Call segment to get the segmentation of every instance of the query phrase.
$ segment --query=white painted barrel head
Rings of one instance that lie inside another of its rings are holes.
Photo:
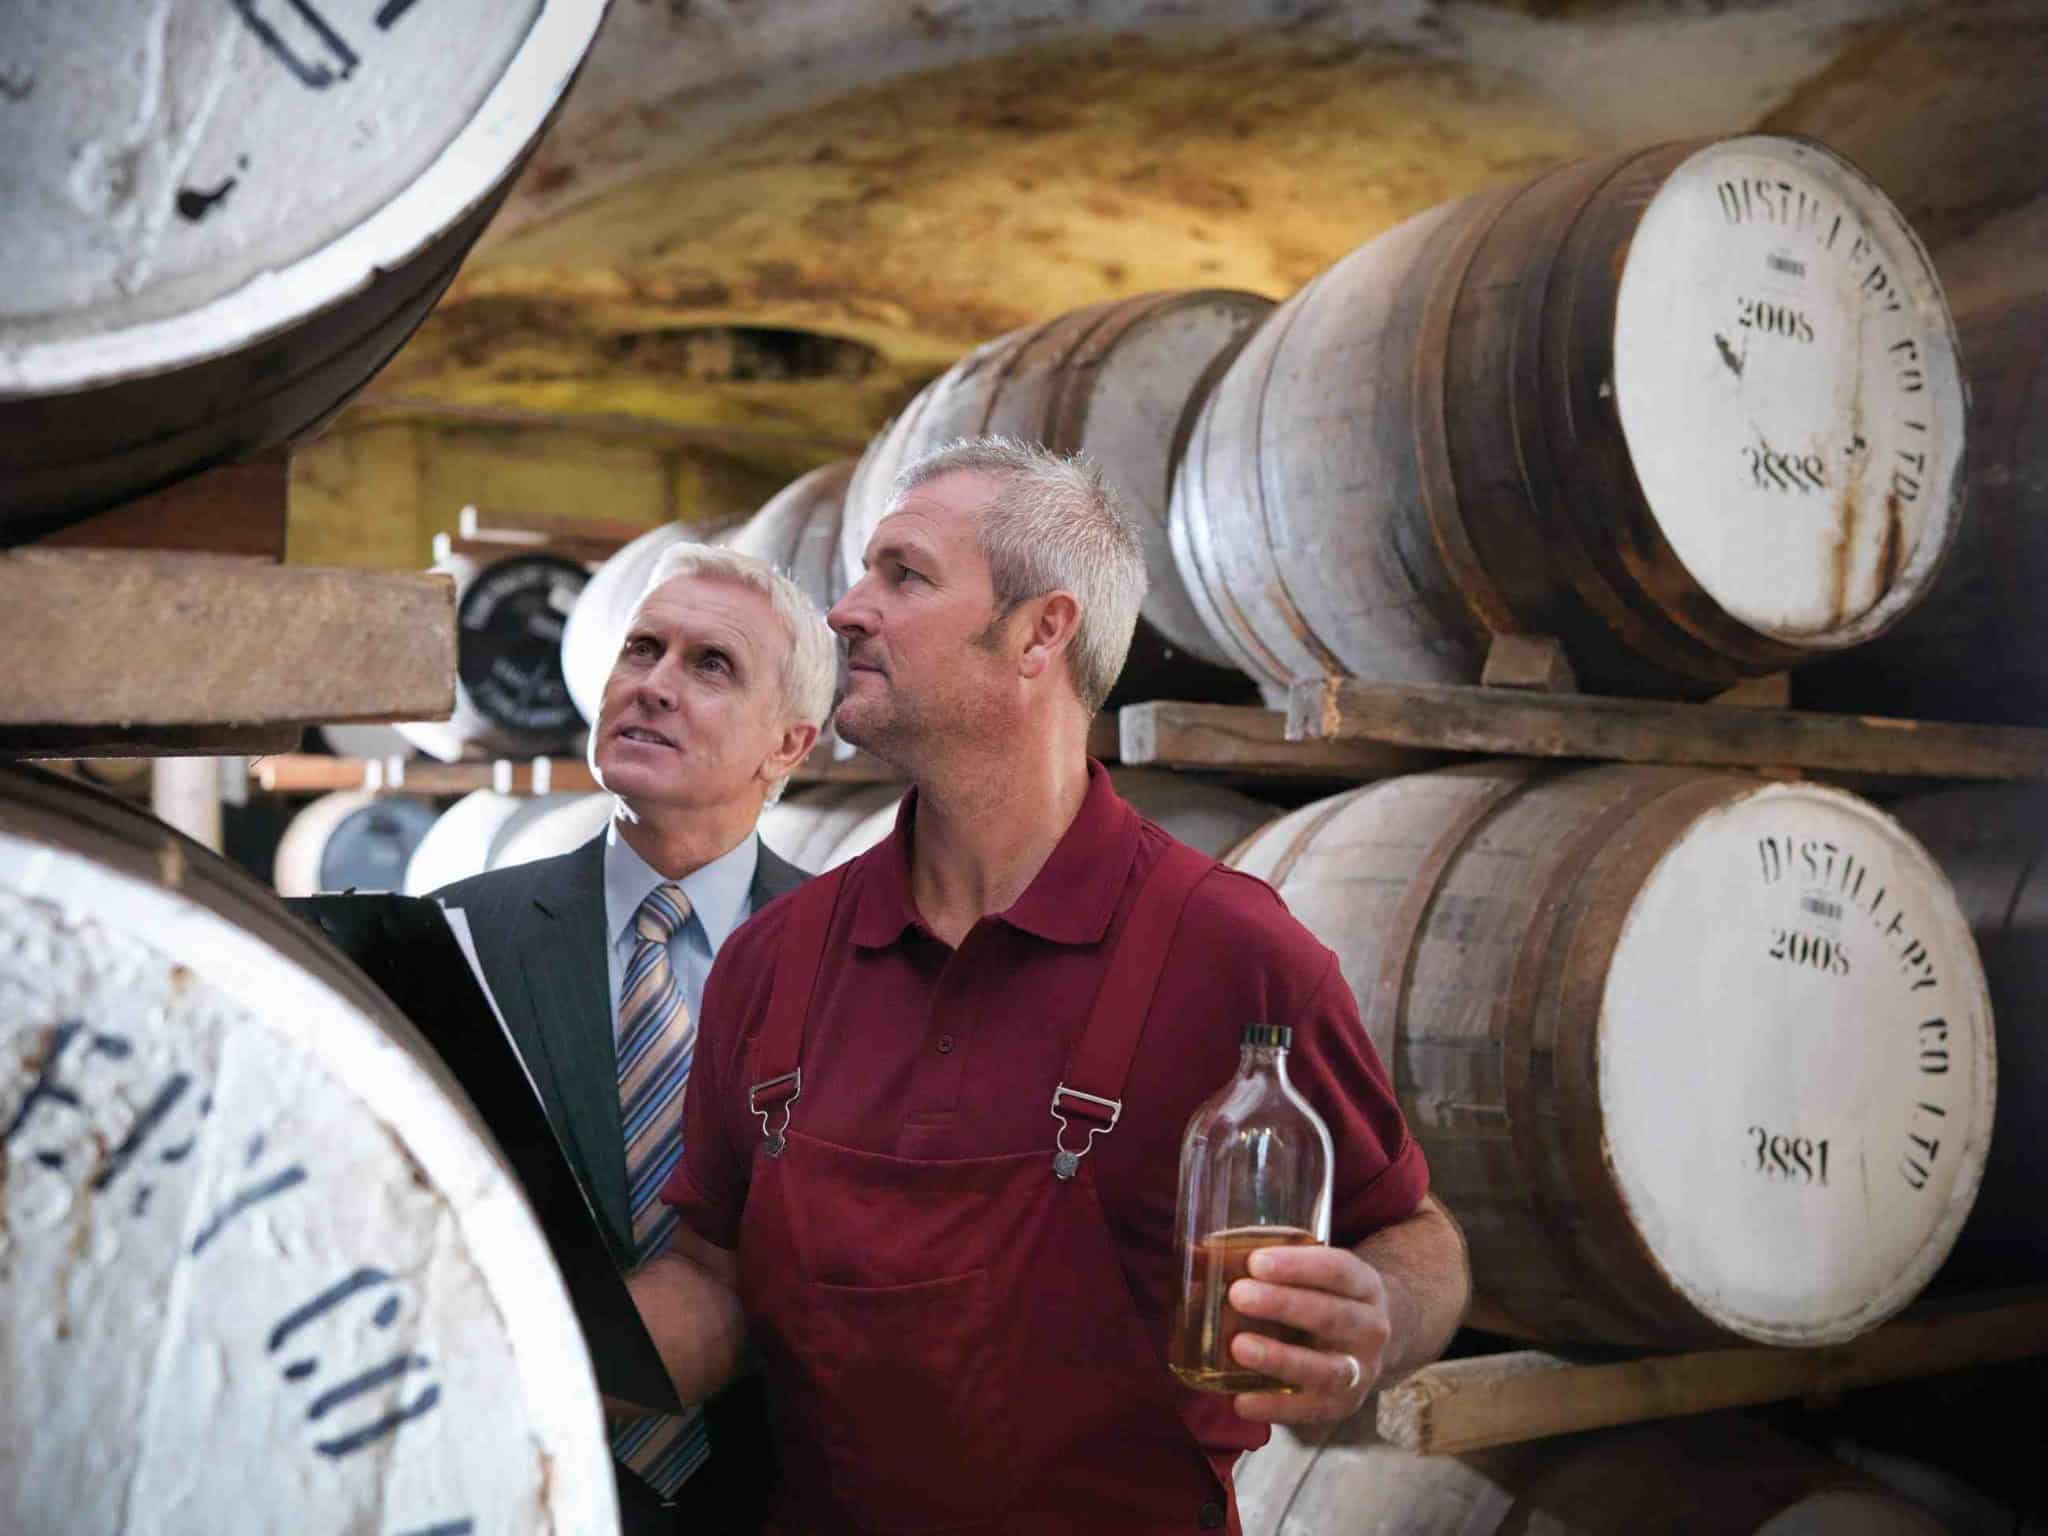
[[[398,349],[447,285],[566,92],[605,12],[605,0],[454,0],[448,4],[343,0],[80,0],[10,0],[0,8],[0,107],[8,152],[0,160],[0,436],[9,439],[9,473],[0,479],[0,519],[75,517],[318,429]]]
[[[1769,785],[1703,814],[1681,833],[1654,866],[1624,918],[1605,980],[1598,1029],[1598,1085],[1608,1160],[1630,1218],[1669,1282],[1712,1322],[1760,1342],[1814,1346],[1853,1337],[1905,1306],[1938,1269],[1967,1215],[1982,1173],[1994,1108],[1994,1047],[1987,989],[1970,931],[1938,866],[1892,818],[1858,798],[1819,786]]]
[[[405,871],[404,895],[425,895],[449,883],[484,872],[488,868],[491,849],[499,830],[518,812],[526,797],[479,789],[461,798],[441,814],[418,843]]]
[[[1760,633],[1789,644],[1826,650],[1871,638],[1907,611],[1926,590],[1955,532],[1964,441],[1964,393],[1950,313],[1928,255],[1892,203],[1855,168],[1815,143],[1747,135],[1716,143],[1683,160],[1652,198],[1629,245],[1615,312],[1613,391],[1634,470],[1659,528],[1686,569],[1727,613]]]
[[[878,807],[857,821],[819,856],[815,873],[822,873],[866,853],[887,839],[894,829],[900,808],[900,793],[898,798]]]
[[[829,611],[846,589],[845,574],[838,558],[842,508],[855,463],[846,459],[807,472],[775,495],[744,523],[720,537],[725,547],[762,559],[791,577],[822,613]]]
[[[489,868],[495,870],[572,852],[603,832],[611,823],[618,803],[615,796],[601,793],[573,796],[557,804],[558,797],[550,796],[523,820],[517,813],[500,828],[489,856]]]
[[[323,892],[363,891],[368,892],[397,891],[402,887],[410,859],[439,814],[432,803],[419,797],[375,794],[367,791],[338,791],[309,802],[287,825],[274,856],[273,884],[280,896],[301,897]]]
[[[564,1286],[529,1206],[470,1108],[409,1026],[326,945],[225,864],[168,832],[89,813],[73,822],[19,798],[19,779],[0,788],[0,1363],[0,1531],[156,1536],[189,1531],[347,1536],[362,1532],[616,1532],[615,1496],[594,1375]]]
[[[237,3],[9,0],[4,48],[9,153],[0,162],[0,247],[10,254],[0,291],[0,396],[73,390],[222,353],[296,323],[401,265],[499,182],[559,101],[604,12],[603,0],[451,0],[433,4]]]
[[[607,559],[588,579],[566,621],[561,636],[562,668],[569,694],[585,721],[595,727],[605,685],[625,639],[626,629],[660,555],[672,546],[694,537],[691,529],[672,522],[642,533]]]

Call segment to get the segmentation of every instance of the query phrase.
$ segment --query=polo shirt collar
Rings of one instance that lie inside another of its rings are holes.
[[[1012,927],[1055,943],[1082,945],[1100,942],[1106,933],[1138,848],[1140,818],[1116,793],[1106,770],[1091,758],[1087,793],[1078,813],[1049,858],[1020,898],[999,917]],[[903,798],[892,834],[860,863],[856,910],[850,933],[852,943],[870,950],[889,946],[910,926],[923,930],[910,890],[910,851],[917,793],[914,789]]]

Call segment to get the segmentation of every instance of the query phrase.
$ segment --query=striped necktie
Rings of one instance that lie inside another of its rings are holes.
[[[619,1010],[618,1069],[630,1215],[638,1264],[665,1249],[678,1217],[659,1200],[659,1191],[681,1156],[681,1101],[695,1042],[695,1027],[671,960],[669,942],[691,914],[690,902],[677,884],[664,883],[649,894],[634,916],[635,948],[624,977]],[[615,1425],[612,1440],[613,1455],[666,1499],[704,1462],[709,1448],[700,1413],[692,1407],[681,1414],[644,1416]]]

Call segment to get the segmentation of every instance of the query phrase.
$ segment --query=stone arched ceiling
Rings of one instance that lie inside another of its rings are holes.
[[[2048,191],[2048,9],[2029,0],[1934,5],[1893,0],[1558,0],[1527,4],[1176,0],[617,0],[568,105],[440,307],[354,409],[353,418],[655,435],[673,452],[731,458],[767,484],[857,448],[915,388],[979,340],[1079,305],[1159,288],[1221,284],[1282,296],[1346,251],[1426,207],[1582,154],[1660,139],[1763,129],[1814,134],[1863,164],[1938,249]]]

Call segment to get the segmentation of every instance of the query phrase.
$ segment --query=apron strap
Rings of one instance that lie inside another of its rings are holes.
[[[804,1031],[832,925],[852,864],[844,864],[806,882],[791,894],[764,1025],[754,1044],[752,1082],[749,1088],[749,1111],[761,1119],[768,1156],[781,1156],[793,1105],[802,1090],[800,1059]],[[780,1124],[770,1125],[776,1108],[781,1108]]]
[[[1131,1064],[1185,906],[1197,886],[1217,864],[1213,858],[1171,841],[1148,877],[1121,932],[1086,1023],[1052,1099],[1050,1113],[1059,1122],[1053,1164],[1055,1176],[1071,1180],[1096,1137],[1113,1129],[1120,1118],[1123,1093]],[[1064,1145],[1070,1115],[1085,1121],[1086,1141],[1077,1151]]]

